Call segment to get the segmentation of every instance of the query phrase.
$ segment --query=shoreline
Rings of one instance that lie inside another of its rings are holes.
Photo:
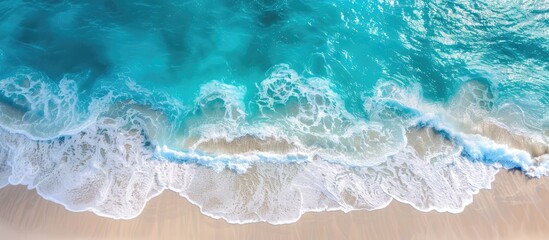
[[[43,199],[34,190],[28,191],[25,186],[8,186],[0,191],[0,235],[13,239],[179,239],[187,238],[214,239],[301,239],[331,239],[335,238],[356,239],[365,236],[370,236],[375,239],[392,239],[404,237],[414,239],[434,239],[443,235],[447,239],[541,239],[549,233],[549,186],[549,178],[529,179],[519,172],[499,171],[491,189],[482,190],[474,196],[473,202],[460,213],[422,212],[407,204],[393,201],[385,208],[371,211],[359,210],[348,212],[336,211],[312,213],[305,213],[296,223],[276,225],[266,223],[230,224],[221,219],[214,219],[201,213],[198,207],[172,191],[167,191],[150,200],[142,213],[137,218],[126,220],[116,220],[98,216],[90,212],[73,212],[66,210],[63,206]]]

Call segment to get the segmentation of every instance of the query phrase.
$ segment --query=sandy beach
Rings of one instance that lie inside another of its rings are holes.
[[[464,212],[458,214],[431,212],[420,212],[407,205],[394,201],[385,209],[369,211],[306,213],[297,223],[282,225],[273,225],[262,223],[239,225],[229,224],[222,220],[213,219],[202,214],[197,206],[191,204],[185,199],[172,192],[167,191],[150,201],[141,215],[132,220],[114,220],[97,216],[88,212],[75,213],[66,210],[60,205],[44,200],[33,191],[29,191],[23,186],[8,186],[0,191],[0,235],[4,239],[367,239],[545,239],[549,232],[549,179],[528,179],[518,172],[511,173],[503,171],[498,174],[491,190],[484,190],[475,196],[473,203],[466,208]]]

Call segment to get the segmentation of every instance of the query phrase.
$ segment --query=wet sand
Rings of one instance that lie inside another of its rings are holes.
[[[374,211],[354,211],[349,213],[337,212],[307,213],[297,223],[282,225],[272,225],[263,223],[240,225],[234,225],[202,215],[198,207],[191,204],[185,199],[172,192],[167,191],[150,201],[141,215],[132,220],[114,220],[97,216],[88,212],[76,213],[67,211],[60,205],[44,200],[33,191],[28,190],[22,186],[8,186],[0,191],[0,239],[545,239],[549,234],[549,179],[527,179],[519,172],[510,173],[503,171],[498,174],[491,190],[484,190],[475,196],[474,202],[459,214],[431,212],[426,213],[418,211],[407,205],[393,201],[387,208]]]

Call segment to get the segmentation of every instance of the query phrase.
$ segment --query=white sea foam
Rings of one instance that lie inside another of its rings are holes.
[[[258,85],[258,94],[254,100],[262,114],[259,118],[247,121],[248,108],[244,101],[245,88],[214,81],[203,85],[189,113],[185,127],[191,128],[172,146],[187,146],[179,149],[171,149],[155,140],[173,120],[163,115],[162,108],[152,102],[126,101],[112,101],[118,96],[106,94],[98,107],[83,109],[75,104],[76,89],[70,80],[61,81],[56,88],[40,78],[31,81],[11,79],[3,80],[2,95],[15,99],[24,99],[14,105],[2,104],[0,136],[0,187],[10,184],[22,184],[36,189],[41,196],[61,204],[71,211],[91,211],[102,216],[127,219],[138,215],[149,199],[170,188],[199,206],[204,214],[236,223],[264,221],[276,224],[294,222],[305,212],[332,210],[380,209],[386,206],[394,199],[407,203],[422,211],[459,212],[472,201],[472,196],[481,189],[488,188],[499,168],[519,168],[530,176],[539,177],[547,175],[549,167],[546,136],[538,133],[529,138],[516,131],[499,118],[490,118],[500,108],[496,94],[485,85],[474,82],[464,84],[463,89],[448,105],[430,103],[422,99],[420,87],[404,88],[397,83],[381,81],[371,96],[364,98],[364,108],[372,120],[362,120],[349,113],[341,99],[327,80],[319,78],[303,78],[285,64],[272,68],[265,80]],[[520,145],[505,145],[510,137],[498,139],[480,130],[478,124],[495,124],[508,135],[523,139],[531,139],[539,156]],[[223,153],[223,147],[211,153],[202,149],[209,145],[220,144],[240,147],[240,151]],[[41,131],[47,120],[59,120],[68,125],[53,125],[47,135]],[[133,91],[148,96],[152,94],[129,81],[127,85]],[[163,98],[160,106],[184,108]],[[276,151],[264,146],[276,144],[283,146]],[[83,112],[88,113],[84,119],[76,115]],[[39,113],[49,118],[32,118]],[[18,105],[23,108],[20,115],[16,115]],[[58,104],[50,108],[47,101]],[[478,121],[488,119],[489,123]]]
[[[81,131],[82,126],[86,126],[93,117],[87,109],[78,105],[77,85],[75,81],[68,79],[63,79],[57,84],[51,84],[46,77],[38,73],[27,70],[20,70],[15,76],[0,80],[0,93],[12,102],[0,101],[0,110],[3,114],[0,115],[0,122],[4,128],[9,128],[11,131],[25,133],[30,137],[37,139],[47,139],[57,135],[65,133],[69,134]],[[99,108],[98,105],[101,105],[101,99],[94,99],[89,106],[91,108]]]

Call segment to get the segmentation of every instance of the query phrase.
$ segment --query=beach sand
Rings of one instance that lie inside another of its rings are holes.
[[[199,208],[173,192],[167,191],[150,201],[141,215],[132,220],[114,220],[97,216],[88,212],[76,213],[65,210],[63,206],[44,200],[33,191],[29,191],[23,186],[8,186],[0,191],[0,239],[7,239],[546,239],[549,234],[549,179],[527,179],[521,173],[501,171],[496,177],[491,189],[482,191],[474,197],[474,202],[461,213],[457,214],[432,212],[421,212],[405,204],[394,201],[386,208],[374,211],[367,211],[307,213],[296,223],[281,225],[273,225],[262,223],[239,225],[229,224],[222,220],[217,220],[201,214]]]

